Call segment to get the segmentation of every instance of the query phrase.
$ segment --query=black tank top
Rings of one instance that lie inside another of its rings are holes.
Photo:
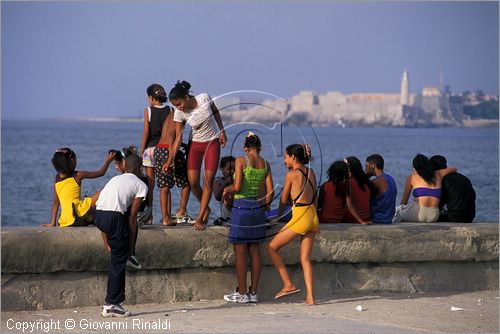
[[[155,147],[158,143],[161,137],[161,135],[163,124],[168,115],[171,110],[170,106],[166,106],[162,108],[152,106],[150,107],[151,111],[151,115],[149,123],[149,134],[148,141],[146,147]]]

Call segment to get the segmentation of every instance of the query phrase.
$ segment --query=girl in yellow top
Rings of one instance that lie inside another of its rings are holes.
[[[48,227],[56,226],[56,219],[59,207],[61,205],[61,213],[58,221],[60,227],[75,226],[87,226],[92,220],[96,201],[100,193],[98,192],[91,196],[80,200],[81,192],[81,181],[84,179],[98,178],[104,175],[114,157],[115,153],[109,153],[104,163],[100,169],[96,171],[75,171],[77,160],[76,154],[70,148],[59,148],[54,154],[52,161],[53,165],[57,172],[54,184],[54,198],[52,208],[51,224],[43,224],[43,226]]]
[[[310,257],[316,233],[319,232],[319,221],[316,212],[316,202],[317,184],[315,174],[313,170],[304,165],[309,163],[311,154],[309,146],[305,144],[294,144],[286,147],[284,162],[289,171],[286,176],[278,211],[278,219],[282,216],[285,205],[292,199],[292,218],[271,241],[268,246],[268,253],[283,282],[283,288],[276,294],[275,299],[299,292],[301,291],[293,284],[282,259],[278,252],[283,247],[287,245],[297,237],[300,236],[300,256],[306,288],[306,298],[305,303],[308,305],[314,305],[315,301],[313,293],[313,270]]]

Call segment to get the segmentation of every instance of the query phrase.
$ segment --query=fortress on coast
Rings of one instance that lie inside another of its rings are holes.
[[[312,91],[302,91],[288,100],[272,99],[263,100],[256,105],[249,104],[249,107],[237,108],[242,99],[237,97],[223,97],[216,100],[216,104],[222,109],[229,106],[226,110],[231,111],[222,113],[223,117],[230,122],[248,121],[257,122],[278,122],[283,121],[287,124],[299,125],[307,123],[317,127],[326,126],[358,126],[423,127],[436,126],[462,127],[469,117],[463,113],[463,103],[454,103],[449,93],[435,87],[424,87],[420,95],[410,94],[410,82],[408,72],[404,71],[401,81],[401,90],[399,94],[370,93],[356,93],[345,95],[335,90],[322,95]]]

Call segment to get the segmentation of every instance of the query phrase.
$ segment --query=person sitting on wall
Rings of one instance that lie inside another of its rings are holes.
[[[440,210],[440,216],[438,221],[447,222],[460,222],[471,223],[475,216],[475,205],[476,193],[469,178],[457,172],[445,176],[442,180],[442,186],[441,198],[439,206]],[[445,157],[441,155],[435,155],[430,158],[430,160],[436,170],[441,170],[447,168],[447,161]]]
[[[388,224],[392,223],[392,220],[395,214],[397,191],[396,183],[392,177],[384,172],[384,160],[382,156],[378,154],[372,154],[366,158],[365,165],[365,172],[368,177],[375,177],[372,181],[372,190],[370,202],[371,214],[371,219],[373,223]]]

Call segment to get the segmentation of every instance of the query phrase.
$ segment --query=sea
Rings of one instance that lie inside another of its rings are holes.
[[[350,156],[357,156],[364,165],[365,158],[372,153],[380,153],[385,159],[385,172],[392,175],[397,183],[399,204],[406,176],[412,172],[412,159],[418,152],[430,156],[440,154],[447,158],[449,166],[454,166],[471,180],[477,194],[476,206],[477,210],[475,222],[499,222],[499,128],[353,128],[331,127],[313,128],[306,125],[296,127],[277,124],[261,124],[248,122],[226,125],[228,142],[221,155],[242,156],[244,137],[251,131],[260,136],[263,142],[262,155],[270,162],[275,188],[275,199],[271,207],[277,207],[278,199],[287,171],[283,163],[283,152],[287,145],[306,142],[311,146],[313,157],[311,165],[321,182],[325,181],[326,171],[332,162]],[[143,122],[133,121],[39,120],[35,121],[2,120],[1,129],[1,227],[21,227],[36,226],[50,222],[51,210],[54,194],[53,185],[55,174],[51,159],[57,148],[69,147],[75,151],[78,158],[77,170],[98,170],[103,163],[109,149],[119,149],[133,145],[140,146]],[[118,174],[112,163],[105,176],[97,179],[85,179],[82,183],[82,195],[90,195],[103,188],[107,181]],[[159,193],[155,187],[154,198],[154,224],[160,224]],[[188,203],[188,213],[195,218],[200,204],[192,194]],[[211,221],[220,215],[220,204],[212,198],[210,206],[212,210]],[[173,188],[172,212],[176,211],[179,201],[179,191]],[[185,129],[184,140],[186,141],[189,129]]]

